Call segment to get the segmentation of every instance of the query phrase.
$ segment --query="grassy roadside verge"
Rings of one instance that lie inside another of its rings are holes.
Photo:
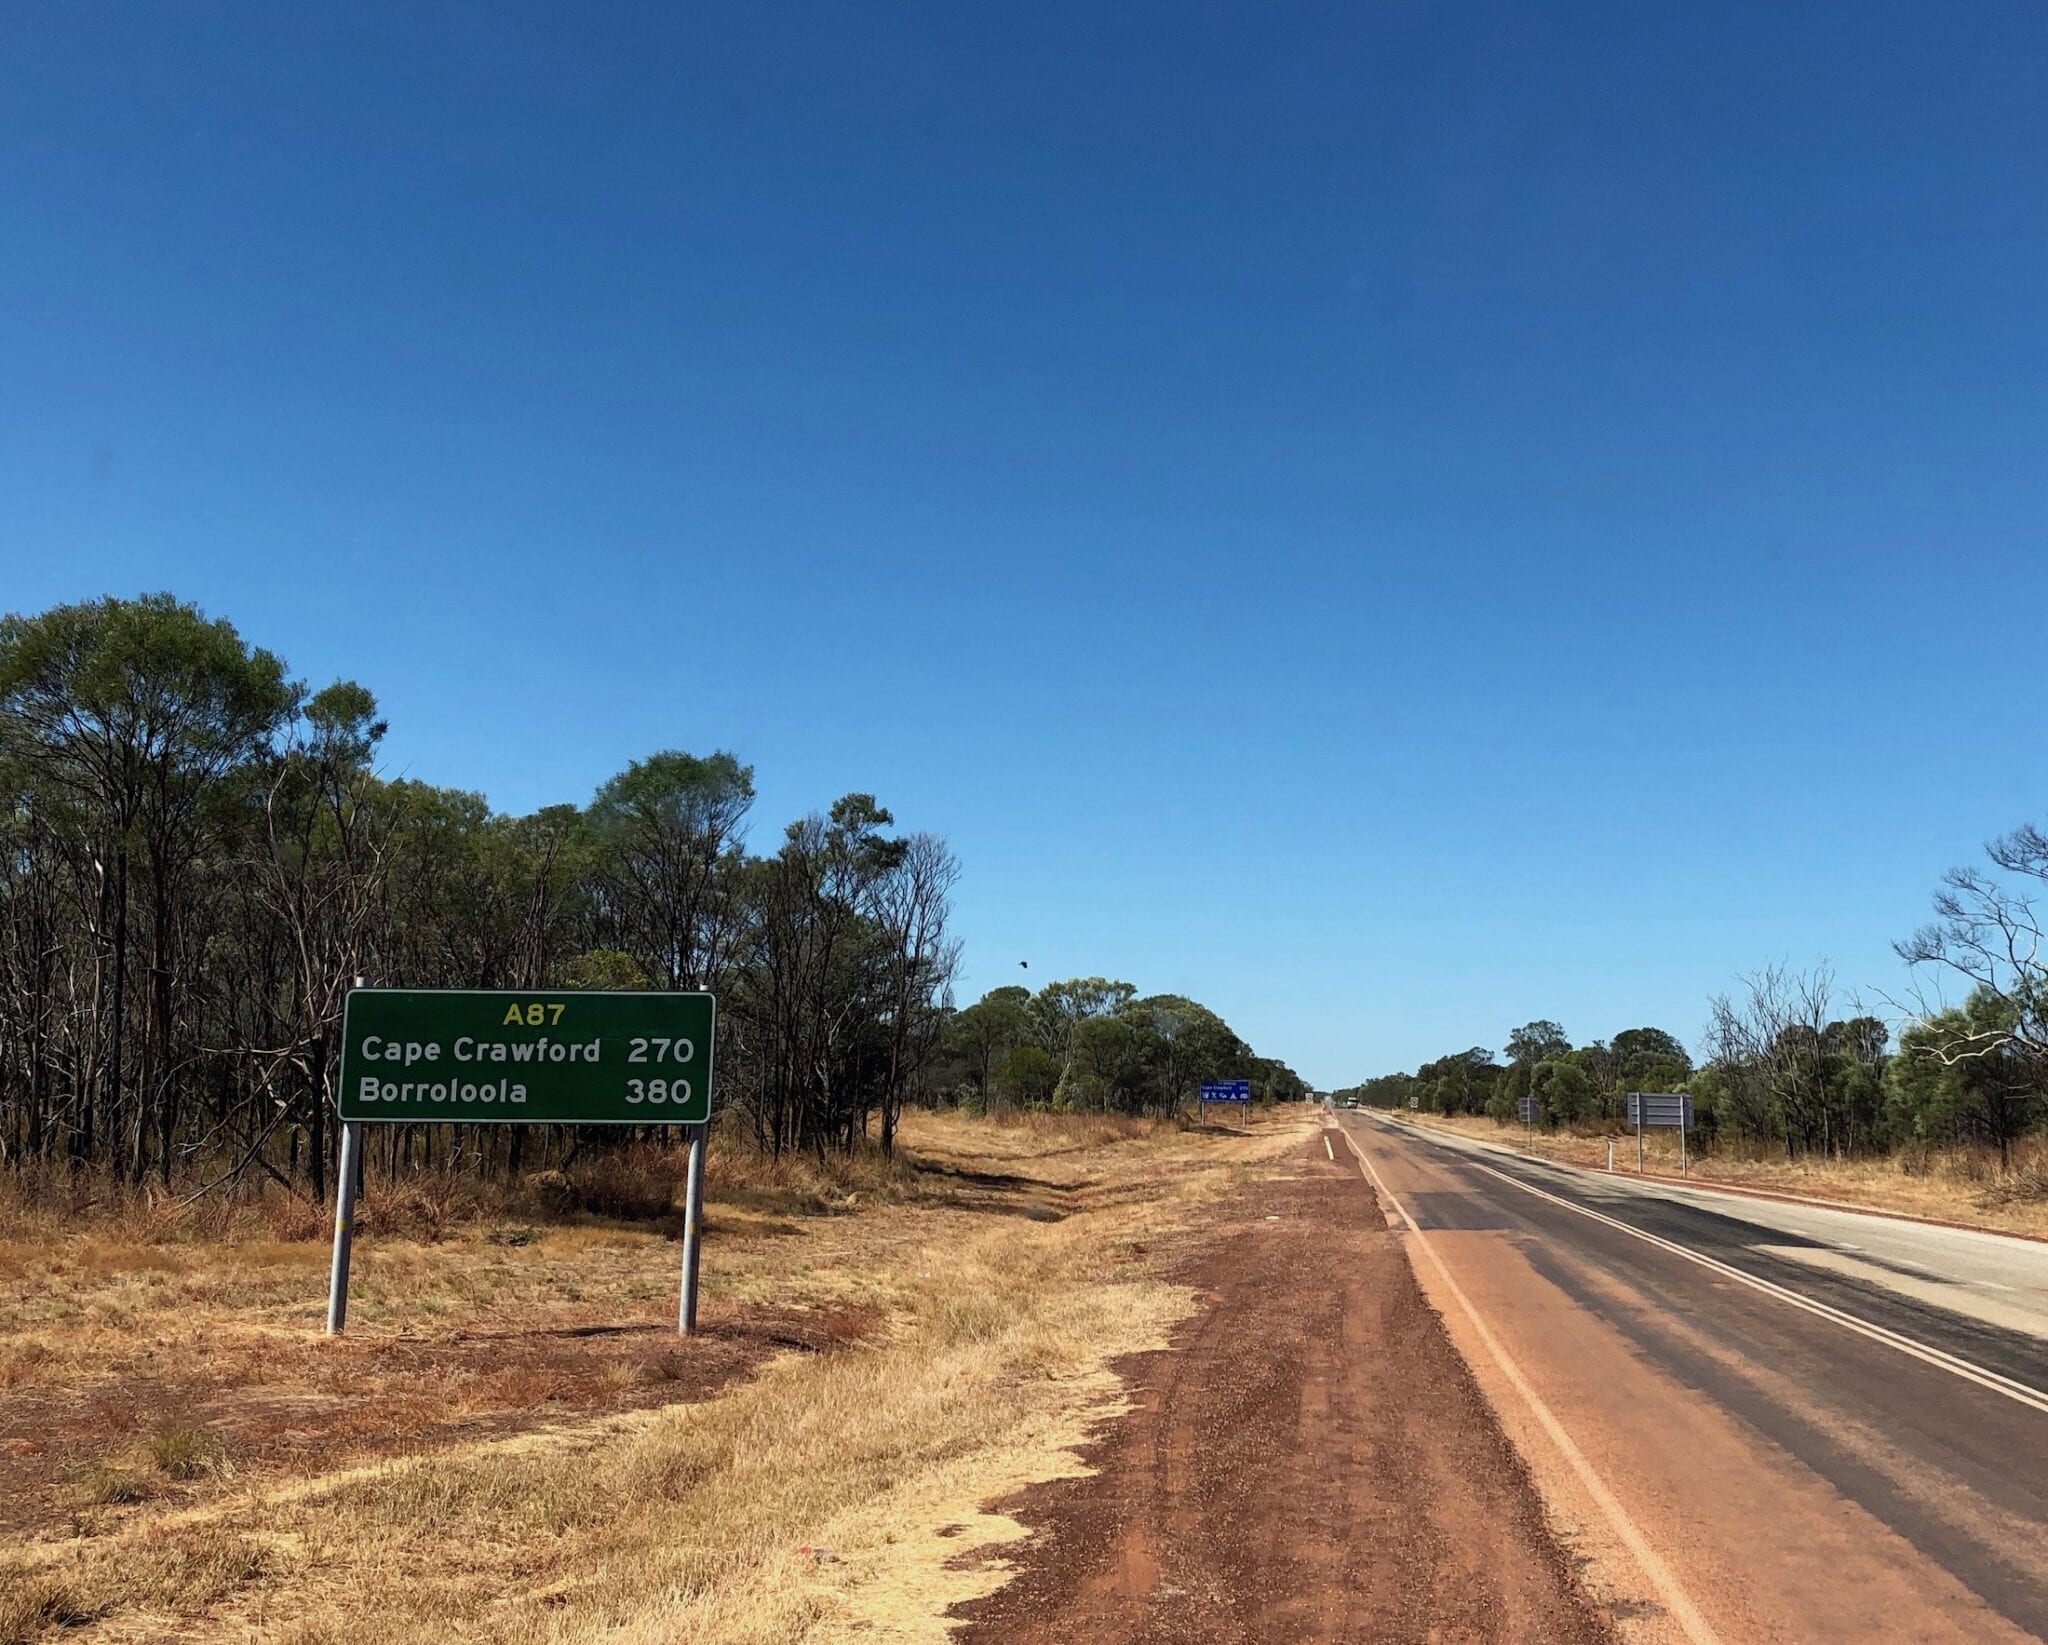
[[[977,1504],[1074,1468],[1072,1449],[1119,1397],[1109,1360],[1162,1342],[1193,1300],[1158,1277],[1162,1252],[1210,1202],[1301,1134],[1302,1117],[1265,1120],[1249,1136],[1071,1125],[1000,1128],[922,1116],[905,1139],[921,1165],[880,1200],[791,1210],[754,1183],[712,1196],[704,1339],[684,1346],[667,1335],[675,1246],[636,1228],[479,1229],[431,1246],[369,1241],[362,1258],[370,1300],[345,1343],[313,1339],[320,1242],[125,1248],[0,1252],[0,1362],[14,1367],[2,1460],[34,1472],[40,1513],[15,1523],[0,1591],[0,1639],[233,1638],[395,1645],[460,1636],[512,1641],[944,1639],[943,1609],[1001,1580],[985,1558],[1016,1530]],[[85,1431],[52,1471],[49,1450],[69,1410]]]
[[[1969,1149],[1872,1160],[1745,1160],[1716,1155],[1692,1158],[1688,1176],[1698,1182],[1790,1194],[2004,1232],[2048,1238],[2048,1147],[2036,1142],[2021,1150],[2013,1172],[2000,1176],[1993,1158]],[[1533,1156],[1593,1168],[1606,1166],[1608,1138],[1536,1131],[1482,1116],[1408,1113],[1397,1116],[1405,1122],[1499,1144]],[[1644,1136],[1646,1170],[1676,1177],[1681,1167],[1676,1133],[1658,1132]],[[1612,1139],[1616,1172],[1634,1172],[1637,1146],[1632,1136]]]

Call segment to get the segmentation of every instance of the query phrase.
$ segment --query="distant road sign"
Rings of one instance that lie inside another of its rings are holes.
[[[1205,1102],[1249,1102],[1251,1096],[1250,1081],[1245,1079],[1224,1081],[1203,1081],[1200,1088],[1201,1100]]]
[[[1695,1124],[1692,1099],[1688,1093],[1649,1093],[1629,1092],[1627,1096],[1627,1122],[1631,1128],[1669,1128],[1690,1129]]]
[[[1539,1117],[1538,1108],[1538,1100],[1532,1096],[1524,1096],[1517,1099],[1518,1118],[1526,1125],[1533,1126]]]
[[[354,989],[345,1001],[338,1110],[342,1120],[459,1123],[697,1124],[710,1119],[715,1002],[710,994],[597,990],[436,990]]]

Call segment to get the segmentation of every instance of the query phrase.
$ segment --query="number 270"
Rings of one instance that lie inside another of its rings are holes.
[[[636,1063],[672,1061],[679,1063],[692,1061],[694,1054],[694,1043],[686,1038],[635,1038],[630,1041],[629,1062]]]

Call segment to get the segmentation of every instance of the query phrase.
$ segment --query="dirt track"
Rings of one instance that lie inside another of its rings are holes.
[[[1609,1631],[1577,1588],[1568,1559],[1545,1532],[1532,1488],[1349,1159],[1332,1164],[1316,1135],[1292,1163],[1227,1209],[1228,1232],[1192,1262],[1183,1277],[1210,1297],[1172,1349],[1125,1364],[1137,1408],[1109,1428],[1092,1457],[1096,1475],[1037,1488],[1007,1506],[1037,1533],[1016,1557],[1020,1573],[998,1593],[968,1610],[967,1645],[1065,1645],[1076,1641],[1209,1645],[1521,1641],[1560,1645],[1609,1640]]]

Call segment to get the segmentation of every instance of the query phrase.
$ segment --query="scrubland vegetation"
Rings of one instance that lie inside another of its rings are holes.
[[[1301,1119],[1263,1118],[1246,1134],[1099,1115],[986,1119],[911,1113],[894,1159],[871,1148],[825,1162],[713,1149],[702,1337],[675,1338],[673,1206],[620,1209],[675,1164],[654,1152],[569,1177],[581,1203],[474,1189],[432,1214],[407,1206],[364,1233],[350,1338],[318,1338],[325,1244],[285,1221],[285,1197],[223,1209],[136,1200],[53,1221],[42,1203],[9,1202],[0,1232],[0,1545],[0,1641],[158,1637],[357,1641],[622,1639],[775,1642],[848,1636],[938,1640],[944,1607],[995,1585],[991,1556],[1015,1529],[980,1504],[1075,1466],[1071,1449],[1118,1398],[1111,1357],[1161,1343],[1194,1300],[1163,1275],[1192,1226],[1227,1216],[1231,1186],[1300,1133]]]
[[[1269,1106],[1303,1087],[1197,1002],[1094,976],[1005,989],[955,1010],[951,851],[858,793],[789,825],[765,855],[748,848],[753,773],[731,753],[654,752],[600,785],[588,803],[506,816],[478,796],[379,771],[385,727],[370,691],[347,680],[311,692],[225,622],[160,595],[0,620],[0,1645],[41,1637],[271,1637],[297,1641],[634,1638],[787,1642],[861,1627],[937,1639],[944,1605],[994,1584],[981,1550],[1011,1533],[981,1502],[1073,1465],[1071,1449],[1117,1396],[1109,1359],[1159,1342],[1190,1305],[1164,1266],[1188,1219],[1292,1131]],[[676,1131],[397,1125],[369,1127],[348,1338],[320,1337],[335,1168],[333,1089],[342,1001],[357,976],[386,986],[706,988],[721,1002],[700,1334],[674,1334],[683,1160]],[[1201,1078],[1252,1078],[1266,1115],[1247,1136],[1188,1124]]]

